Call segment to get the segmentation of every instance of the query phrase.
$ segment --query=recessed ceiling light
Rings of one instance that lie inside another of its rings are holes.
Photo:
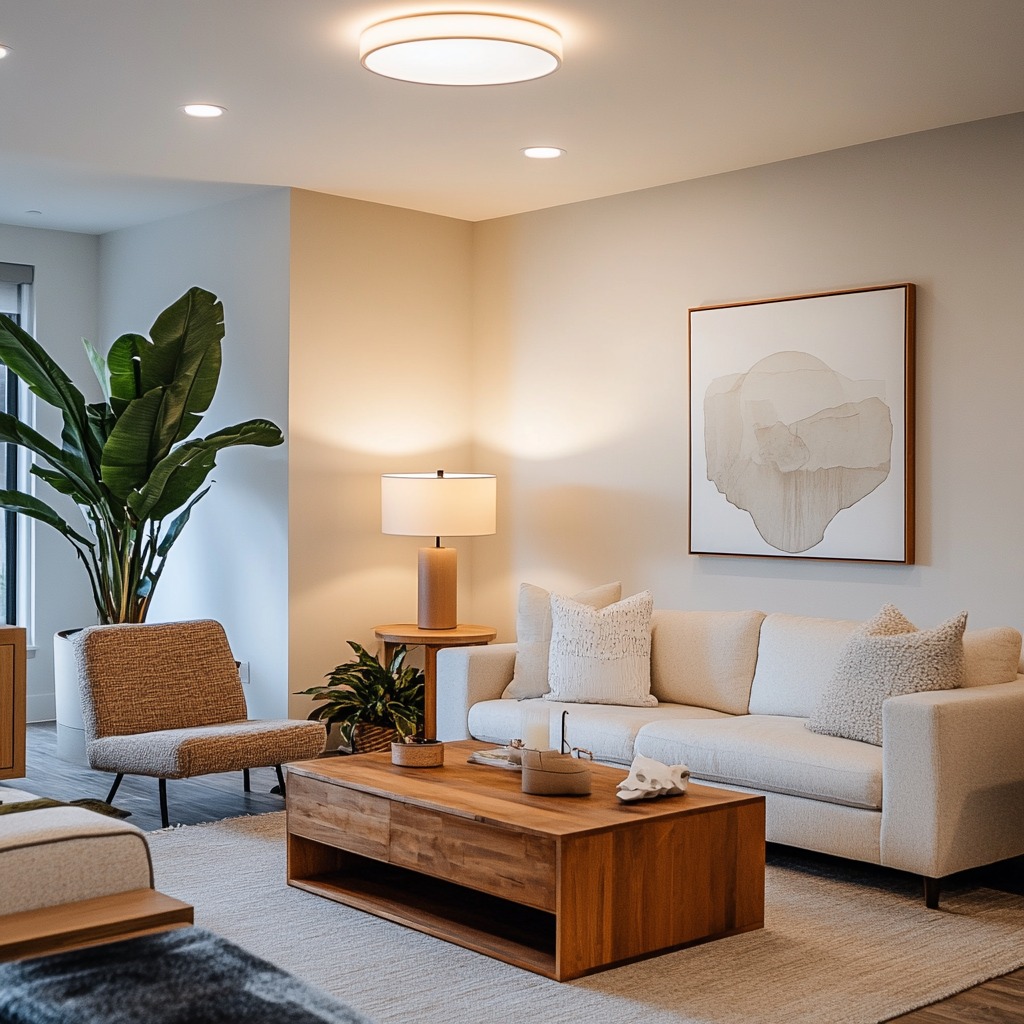
[[[552,159],[560,157],[564,155],[566,151],[560,148],[543,146],[525,147],[522,152],[526,157],[534,159]]]
[[[11,48],[5,44],[0,43],[0,59],[1,59],[9,55],[11,51]]]
[[[180,108],[182,112],[191,117],[202,118],[214,118],[222,116],[226,111],[224,107],[217,105],[205,103],[190,103],[184,105]]]
[[[441,13],[409,16],[381,22],[364,30],[360,38],[360,62],[369,70],[386,77],[423,84],[464,86],[504,84],[540,78],[557,70],[562,60],[562,39],[557,31],[541,23],[507,15],[472,13]]]

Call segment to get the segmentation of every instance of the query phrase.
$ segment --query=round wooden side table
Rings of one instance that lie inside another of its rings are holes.
[[[495,639],[497,630],[488,626],[469,624],[459,624],[451,629],[421,629],[415,623],[384,624],[374,627],[375,637],[384,643],[384,661],[389,664],[397,648],[403,644],[409,647],[422,646],[425,652],[424,719],[424,738],[436,739],[436,666],[437,650],[447,647],[484,645]]]

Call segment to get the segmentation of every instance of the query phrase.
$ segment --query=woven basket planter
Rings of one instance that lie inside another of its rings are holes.
[[[391,743],[392,763],[399,766],[420,768],[442,766],[444,762],[444,744],[435,740],[421,743],[413,743],[395,742]]]
[[[354,727],[352,748],[354,753],[364,753],[389,750],[392,742],[398,739],[397,731],[387,727],[359,723]]]

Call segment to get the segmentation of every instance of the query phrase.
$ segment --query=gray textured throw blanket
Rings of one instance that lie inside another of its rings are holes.
[[[331,997],[203,928],[188,927],[0,966],[0,1023],[5,1024],[244,1024],[370,1024],[367,1018]]]

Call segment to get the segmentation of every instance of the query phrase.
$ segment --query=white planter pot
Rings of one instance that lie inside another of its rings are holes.
[[[81,707],[81,700],[75,661],[71,644],[68,637],[78,631],[73,629],[55,633],[53,639],[54,686],[56,710],[57,738],[57,754],[61,759],[81,764],[86,764],[84,724]]]

